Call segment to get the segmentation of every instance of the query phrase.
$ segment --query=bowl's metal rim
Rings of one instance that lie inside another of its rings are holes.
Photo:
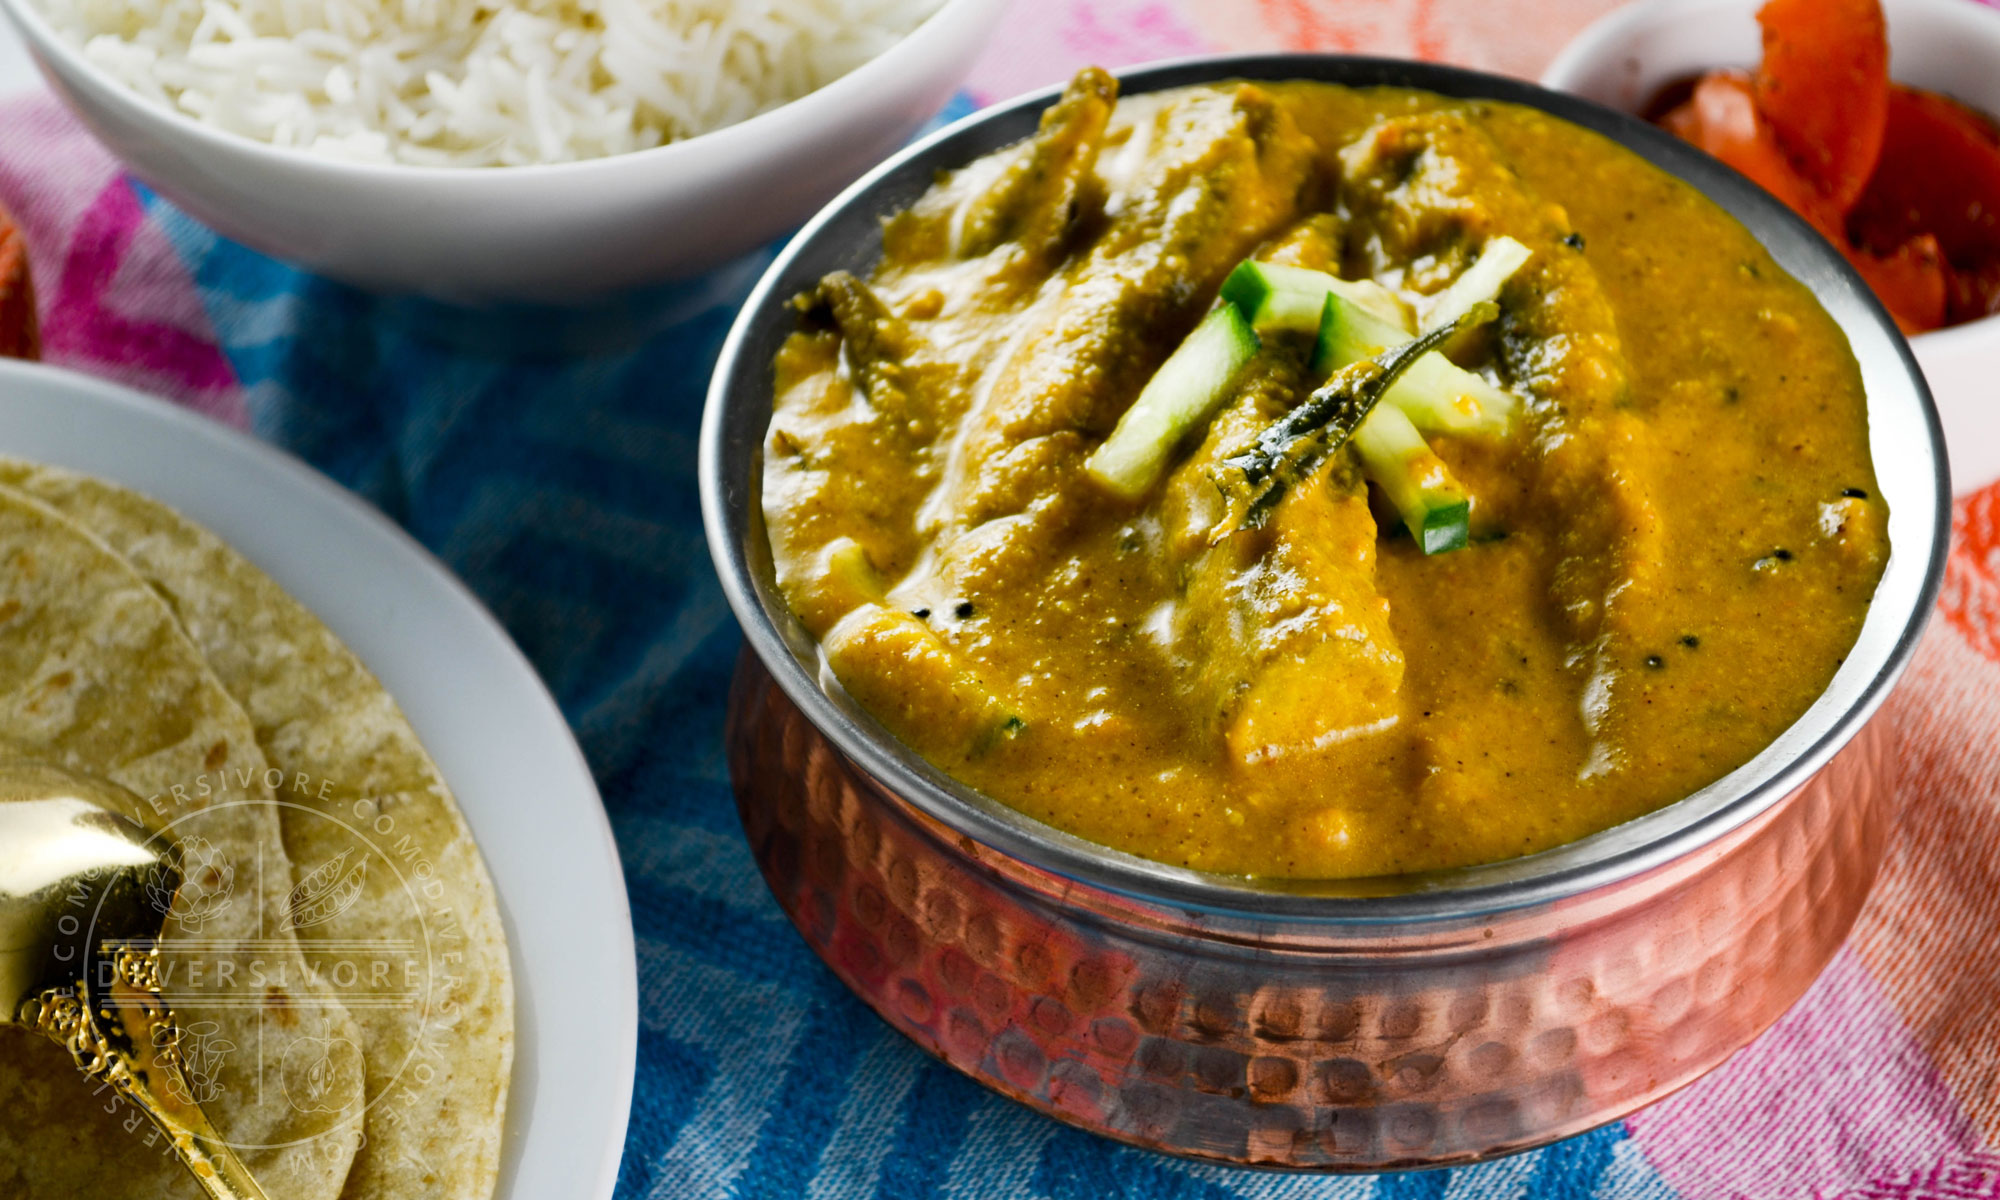
[[[1691,819],[1673,823],[1674,810],[1731,784],[1733,774],[1687,799],[1601,833],[1529,857],[1441,872],[1373,881],[1260,881],[1177,868],[1104,847],[1038,822],[949,778],[896,741],[876,721],[836,703],[794,654],[754,584],[745,537],[762,526],[748,510],[760,500],[747,477],[734,496],[723,463],[730,397],[743,370],[754,370],[768,401],[767,365],[742,363],[743,347],[760,321],[779,319],[772,294],[791,266],[834,219],[908,164],[980,124],[1048,103],[1062,91],[1059,84],[979,111],[911,145],[852,184],[795,235],[766,271],[733,322],[711,379],[700,433],[698,478],[706,535],[725,593],[751,647],[788,697],[843,754],[929,817],[999,853],[1090,887],[1209,919],[1365,926],[1474,921],[1525,907],[1549,904],[1644,874],[1708,846],[1808,782],[1876,712],[1912,658],[1940,591],[1948,546],[1950,494],[1940,418],[1909,347],[1857,274],[1799,218],[1733,170],[1632,116],[1524,81],[1439,64],[1354,56],[1283,53],[1191,57],[1115,71],[1125,95],[1223,79],[1317,78],[1353,84],[1412,86],[1470,99],[1492,99],[1534,107],[1607,136],[1695,186],[1739,217],[1745,208],[1810,243],[1882,330],[1887,331],[1923,418],[1923,443],[1934,483],[1920,585],[1885,657],[1850,705],[1768,778]]]

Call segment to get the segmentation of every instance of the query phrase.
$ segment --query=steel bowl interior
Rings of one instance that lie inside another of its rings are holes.
[[[1465,99],[1491,99],[1534,107],[1606,136],[1702,191],[1745,225],[1785,269],[1810,288],[1848,336],[1866,387],[1872,456],[1890,512],[1891,557],[1858,641],[1827,690],[1799,720],[1753,760],[1707,788],[1650,814],[1559,848],[1494,864],[1426,874],[1344,881],[1256,880],[1185,870],[1124,854],[1061,832],[951,779],[894,738],[823,671],[817,647],[778,592],[760,504],[762,443],[772,411],[772,358],[794,324],[787,300],[833,269],[868,272],[879,255],[881,219],[915,200],[939,173],[1030,134],[1054,88],[977,113],[906,149],[849,188],[796,236],[752,292],[725,344],[711,384],[701,436],[699,482],[711,553],[749,644],[794,703],[854,762],[923,813],[999,852],[1092,887],[1213,918],[1398,925],[1462,921],[1557,900],[1642,873],[1697,849],[1751,819],[1811,777],[1873,715],[1905,667],[1937,597],[1947,543],[1949,489],[1939,417],[1907,344],[1858,275],[1804,222],[1736,172],[1632,116],[1525,82],[1437,64],[1326,55],[1276,54],[1178,60],[1119,72],[1124,95],[1227,79],[1318,80],[1357,86],[1413,87]]]

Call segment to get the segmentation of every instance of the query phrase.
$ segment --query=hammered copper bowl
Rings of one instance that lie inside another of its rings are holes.
[[[1321,883],[1247,881],[1161,866],[1067,836],[948,779],[895,740],[821,672],[816,648],[778,594],[759,506],[761,445],[772,407],[772,356],[795,322],[786,300],[832,269],[868,270],[879,250],[879,218],[916,198],[935,175],[1030,133],[1051,91],[980,113],[907,150],[852,187],[790,243],[743,308],[715,370],[702,436],[700,478],[711,551],[748,642],[730,702],[729,762],[746,833],[776,898],[820,957],[888,1022],[972,1078],[1061,1120],[1133,1144],[1216,1161],[1324,1171],[1457,1164],[1529,1148],[1616,1119],[1693,1081],[1757,1035],[1797,1000],[1839,946],[1872,882],[1893,820],[1893,753],[1874,714],[1907,661],[1936,595],[1945,546],[1947,487],[1937,416],[1903,339],[1843,261],[1802,223],[1735,173],[1627,116],[1516,81],[1410,62],[1299,55],[1214,58],[1124,72],[1126,95],[1232,77],[1397,85],[1530,104],[1607,135],[1698,187],[1744,222],[1840,322],[1863,369],[1879,483],[1890,505],[1893,553],[1860,639],[1824,696],[1768,750],[1718,783],[1657,813],[1533,858],[1419,877]]]

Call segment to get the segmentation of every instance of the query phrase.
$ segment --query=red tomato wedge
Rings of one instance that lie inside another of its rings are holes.
[[[1658,123],[1746,175],[1798,213],[1843,251],[1907,334],[2000,313],[2000,124],[1945,97],[1889,83],[1886,27],[1879,0],[1768,0],[1757,14],[1763,33],[1763,60],[1754,74],[1721,70],[1663,91],[1648,113],[1673,104]]]
[[[1937,328],[1945,323],[1950,289],[1950,269],[1935,237],[1927,233],[1913,237],[1887,255],[1876,255],[1859,247],[1843,247],[1849,259],[1906,334]]]
[[[2000,256],[1994,256],[1969,265],[1955,263],[1950,276],[1951,293],[1948,300],[1948,320],[1952,323],[1960,323],[2000,314]]]
[[[1858,241],[1877,249],[1899,244],[1924,231],[1935,235],[1946,256],[1956,262],[2000,254],[2000,134],[1987,119],[1942,96],[1898,86],[1891,94],[1887,132],[1880,167],[1851,213],[1849,227]]]
[[[39,358],[39,342],[34,295],[30,279],[27,254],[18,228],[4,210],[0,210],[0,356],[33,359]]]
[[[1779,144],[1805,179],[1839,211],[1844,211],[1861,195],[1875,170],[1887,121],[1889,85],[1887,31],[1879,0],[1769,0],[1757,14],[1763,34],[1763,59],[1754,77],[1755,102]]]
[[[1660,123],[1663,127],[1747,176],[1800,215],[1836,244],[1844,244],[1841,211],[1828,203],[1798,171],[1780,147],[1758,108],[1751,79],[1743,72],[1718,71],[1701,78],[1689,100],[1667,113]]]
[[[1661,125],[1744,174],[1803,217],[1845,253],[1906,333],[1937,327],[1945,318],[1950,281],[1949,270],[1935,238],[1914,234],[1881,244],[1885,253],[1876,254],[1849,245],[1842,211],[1802,176],[1778,144],[1773,131],[1758,107],[1751,79],[1743,73],[1723,71],[1704,76],[1686,102],[1666,114]]]

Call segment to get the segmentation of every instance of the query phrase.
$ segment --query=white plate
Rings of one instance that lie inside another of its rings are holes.
[[[615,1186],[630,1104],[637,1036],[637,980],[631,920],[619,857],[591,773],[556,703],[504,630],[448,570],[378,511],[274,447],[175,406],[71,371],[0,360],[0,452],[85,472],[149,494],[209,528],[262,568],[344,639],[394,695],[456,794],[494,877],[512,954],[516,983],[516,1052],[499,1195],[517,1200],[604,1200]]]

